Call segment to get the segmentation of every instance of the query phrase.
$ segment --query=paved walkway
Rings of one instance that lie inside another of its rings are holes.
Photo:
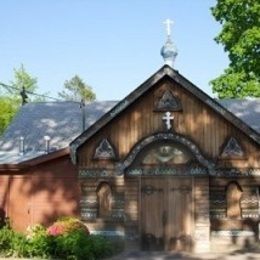
[[[173,259],[198,260],[260,260],[260,251],[250,252],[237,251],[230,253],[224,254],[216,253],[194,254],[175,253],[153,252],[135,251],[131,251],[129,252],[125,252],[119,255],[109,259],[112,260],[133,260],[137,259],[148,260],[168,260]]]

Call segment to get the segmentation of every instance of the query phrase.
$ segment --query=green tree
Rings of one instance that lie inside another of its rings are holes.
[[[9,89],[10,94],[15,98],[19,99],[23,98],[21,97],[21,93],[23,90],[27,91],[26,95],[28,96],[28,101],[38,101],[37,97],[31,95],[29,99],[29,93],[31,92],[35,92],[35,91],[38,87],[37,82],[37,78],[31,76],[25,69],[24,65],[22,63],[18,69],[15,68],[14,71],[14,80],[11,81],[11,85],[15,88],[13,89]]]
[[[19,107],[15,101],[5,96],[0,96],[0,135],[1,135],[9,124],[12,119],[15,115]]]
[[[217,4],[211,9],[214,17],[222,25],[222,29],[217,37],[215,38],[216,42],[223,45],[225,50],[228,54],[230,61],[229,67],[225,70],[223,74],[210,82],[213,88],[213,93],[217,93],[219,98],[240,98],[249,96],[254,97],[260,97],[260,15],[260,4],[259,0],[217,0]]]
[[[70,80],[66,80],[64,84],[64,90],[63,90],[60,92],[58,94],[59,97],[65,100],[77,101],[78,102],[82,100],[87,101],[92,101],[96,99],[96,96],[91,87],[86,84],[78,75],[73,76]]]
[[[37,88],[37,79],[33,77],[26,71],[24,66],[22,64],[18,69],[14,68],[14,79],[10,83],[11,88],[4,84],[0,85],[1,90],[0,95],[0,134],[2,134],[18,110],[20,105],[22,104],[21,92],[23,88],[27,91],[34,92]],[[30,96],[29,93],[25,93],[28,97],[28,101],[38,101],[40,97],[34,96]]]

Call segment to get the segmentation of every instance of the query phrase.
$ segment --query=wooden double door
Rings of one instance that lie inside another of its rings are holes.
[[[193,218],[193,214],[192,183],[192,177],[142,177],[141,182],[141,225],[142,247],[143,250],[164,250],[187,251],[191,251],[192,247]]]

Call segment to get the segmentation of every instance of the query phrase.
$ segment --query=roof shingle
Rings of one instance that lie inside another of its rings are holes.
[[[70,142],[74,140],[82,131],[82,113],[80,109],[80,104],[76,102],[66,102],[49,102],[29,103],[22,107],[8,128],[0,139],[0,164],[17,164],[35,158],[44,154],[44,136],[50,136],[50,151],[59,150],[69,146]],[[246,100],[228,99],[230,100],[218,100],[218,102],[243,121],[260,134],[260,99]],[[103,115],[118,103],[117,101],[97,101],[86,104],[85,108],[86,118],[86,130],[94,123]],[[25,149],[24,155],[19,155],[19,140],[22,135],[24,137]]]

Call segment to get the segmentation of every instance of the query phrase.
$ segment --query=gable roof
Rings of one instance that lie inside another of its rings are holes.
[[[0,164],[17,164],[44,155],[46,155],[44,149],[44,136],[48,136],[51,138],[50,143],[50,152],[55,152],[67,147],[71,141],[75,139],[82,131],[82,112],[80,109],[80,104],[76,102],[40,102],[36,103],[29,103],[23,106],[15,117],[12,122],[4,133],[0,138]],[[118,102],[113,101],[104,101],[100,102],[93,102],[85,105],[86,122],[85,127],[86,129],[95,122],[113,106]],[[19,140],[22,135],[24,137],[25,151],[24,155],[19,155]]]
[[[75,163],[76,161],[76,153],[78,148],[103,127],[109,123],[110,121],[121,113],[130,105],[146,92],[160,80],[165,77],[169,77],[180,85],[189,92],[193,94],[204,103],[210,107],[216,112],[221,115],[232,124],[246,134],[247,136],[258,144],[260,144],[260,135],[252,128],[236,116],[215,100],[201,90],[178,72],[167,65],[165,65],[160,69],[147,80],[125,98],[116,105],[107,113],[100,118],[96,123],[91,126],[80,135],[70,144],[72,161]]]
[[[112,119],[132,102],[141,95],[164,76],[169,76],[167,70],[167,66],[165,66],[123,100],[119,102],[117,101],[97,101],[87,104],[85,108],[86,118],[86,131],[82,136],[78,136],[82,133],[82,113],[77,102],[49,102],[29,103],[22,107],[5,132],[0,138],[0,166],[7,165],[6,169],[17,165],[26,164],[30,165],[39,163],[41,161],[45,161],[55,157],[69,153],[68,146],[75,139],[78,140],[77,136],[86,138],[85,133],[91,131],[97,131],[108,118]],[[201,91],[197,90],[205,95],[200,97],[205,99],[219,107],[220,111],[228,112],[227,110],[234,114],[231,118],[235,118],[244,125],[259,139],[260,135],[260,99],[240,100],[235,99],[223,100],[214,100]],[[44,150],[44,142],[43,138],[46,134],[51,137],[50,146],[50,153],[46,154]],[[19,156],[19,139],[22,135],[25,139],[25,153]],[[175,70],[173,75],[176,81],[181,77]],[[188,86],[195,87],[189,81]],[[180,76],[174,76],[175,74]]]

